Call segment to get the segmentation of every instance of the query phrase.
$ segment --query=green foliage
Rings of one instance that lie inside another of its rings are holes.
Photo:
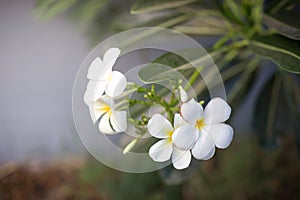
[[[294,16],[290,13],[288,12],[287,12],[279,16],[272,16],[265,14],[263,18],[263,22],[269,27],[275,29],[279,33],[283,35],[292,39],[299,40],[300,40],[300,26],[297,20],[291,20],[292,18],[291,16],[295,17],[293,18],[295,19],[299,19],[300,17],[300,16],[297,12]]]
[[[103,30],[111,30],[117,21],[119,25],[118,30],[134,27],[147,26],[154,26],[168,28],[196,36],[219,36],[213,44],[205,47],[217,65],[223,78],[228,94],[228,99],[235,110],[247,96],[249,91],[253,86],[259,73],[258,67],[265,64],[273,64],[277,66],[275,78],[271,78],[262,89],[257,99],[254,123],[260,139],[266,147],[274,147],[279,136],[283,138],[289,132],[295,132],[300,156],[299,97],[299,76],[291,73],[300,73],[300,32],[299,13],[300,5],[298,0],[276,0],[272,1],[254,0],[216,0],[212,1],[206,0],[138,0],[131,4],[131,10],[125,0],[117,2],[89,0],[84,1],[72,0],[55,1],[51,0],[36,0],[36,12],[51,17],[69,8],[73,13],[77,13],[81,21],[89,22],[94,30],[95,38],[99,39]],[[147,83],[155,83],[172,80],[176,82],[184,77],[188,80],[198,96],[202,98],[207,94],[206,85],[197,71],[192,70],[185,60],[173,54],[167,53],[152,62],[169,66],[169,68],[158,65],[145,67],[139,73],[140,79]],[[251,170],[257,170],[257,166],[242,165],[252,154],[248,152],[240,157],[244,160],[228,168],[238,170],[229,172],[221,181],[232,181],[235,173],[246,170],[244,177],[248,175]],[[255,185],[259,180],[254,179],[240,185],[240,178],[236,178],[235,186],[241,189],[250,188],[247,192],[251,193],[251,185]],[[172,173],[171,169],[162,175],[168,184],[177,183],[178,178],[175,182],[167,175]],[[216,193],[210,187],[205,188],[204,180],[197,189],[203,187],[214,194]],[[208,193],[203,192],[198,197],[209,199]],[[205,58],[198,58],[198,67]],[[128,10],[139,15],[129,15]],[[155,33],[146,33],[143,37],[147,36]],[[224,196],[213,196],[217,198],[224,198]],[[130,23],[125,22],[130,17]],[[269,59],[273,62],[264,62]],[[202,174],[202,178],[207,177]]]
[[[263,60],[268,59],[278,66],[278,71],[283,70],[294,73],[300,73],[300,54],[299,31],[299,23],[297,23],[299,4],[295,2],[287,1],[279,1],[271,5],[267,5],[263,0],[246,1],[225,0],[209,3],[206,1],[202,1],[178,7],[168,8],[168,13],[179,13],[183,16],[189,13],[193,13],[193,17],[168,27],[187,34],[198,35],[223,35],[215,43],[212,47],[208,46],[207,48],[220,70],[228,93],[227,98],[235,108],[239,105],[248,94],[249,90],[253,85],[258,74],[257,68],[265,63]],[[281,78],[286,72],[278,72],[275,79],[271,79],[260,93],[256,103],[256,110],[253,121],[262,144],[269,149],[276,147],[278,138],[285,134],[288,129],[291,133],[295,131],[300,154],[299,125],[295,122],[299,117],[299,110],[297,107],[299,91],[295,90],[288,90],[283,87],[288,82],[285,78]],[[192,74],[184,63],[179,64],[175,62],[179,59],[167,53],[152,63],[165,59],[164,64],[178,70],[187,80],[191,80]],[[140,78],[146,82],[153,78],[157,81],[162,81],[169,76],[164,76],[166,70],[156,66],[151,68],[146,67],[140,71]],[[203,99],[209,94],[205,91],[206,84],[197,73],[194,80],[191,84],[196,92],[197,96]],[[184,181],[184,174],[180,173],[174,176],[178,179],[174,179],[168,175],[174,173],[172,169],[164,169],[161,174],[167,184],[176,184],[180,179]],[[159,1],[153,1],[149,7],[149,12],[160,11],[150,8],[157,8],[163,3]],[[147,11],[147,4],[143,4],[143,10]]]
[[[138,14],[151,12],[158,11],[162,10],[175,8],[198,1],[200,0],[171,0],[167,1],[161,0],[154,0],[150,1],[146,0],[138,0],[132,5],[131,10],[131,14]]]
[[[255,53],[262,56],[266,58],[268,58],[275,62],[278,66],[285,70],[290,71],[288,72],[300,73],[300,41],[296,41],[279,35],[267,35],[269,36],[258,37],[253,39],[251,43],[252,48]]]
[[[127,12],[126,2],[121,0],[118,4],[113,1],[103,0],[84,0],[86,1],[78,0],[35,0],[35,7],[34,12],[37,17],[41,19],[48,20],[66,11],[72,18],[88,32],[90,37],[93,44],[99,41],[99,40],[103,35],[116,30],[121,29],[117,22],[121,19],[124,19],[124,13]]]

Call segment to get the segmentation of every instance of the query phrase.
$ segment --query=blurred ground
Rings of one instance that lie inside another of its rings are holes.
[[[271,152],[265,151],[251,138],[247,137],[234,142],[230,148],[224,151],[218,150],[216,156],[212,159],[203,163],[199,170],[183,184],[175,186],[166,186],[160,178],[157,172],[142,174],[130,174],[118,172],[108,168],[91,158],[86,160],[82,160],[77,158],[70,158],[63,161],[59,161],[51,163],[45,163],[34,161],[22,166],[11,164],[1,167],[0,196],[0,200],[17,199],[108,199],[154,199],[184,199],[188,200],[201,199],[231,199],[244,200],[277,199],[282,200],[287,199],[291,200],[300,198],[300,168],[296,150],[293,145],[294,139],[290,138],[277,149]]]

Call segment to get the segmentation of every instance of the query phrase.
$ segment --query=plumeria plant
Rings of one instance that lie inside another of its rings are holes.
[[[215,147],[222,149],[227,148],[231,143],[233,136],[233,130],[230,125],[223,123],[230,118],[231,109],[227,102],[223,99],[218,97],[211,99],[203,110],[203,101],[199,102],[193,98],[189,99],[188,95],[181,85],[176,86],[174,93],[179,93],[180,97],[180,101],[174,100],[175,96],[168,101],[162,96],[156,93],[154,84],[149,88],[140,86],[134,83],[127,83],[125,75],[117,71],[113,71],[113,67],[120,53],[120,49],[116,48],[110,48],[105,53],[102,59],[98,57],[90,64],[87,76],[89,80],[86,91],[84,95],[84,101],[88,105],[93,123],[98,123],[99,130],[103,134],[114,134],[121,133],[126,131],[128,122],[132,123],[138,130],[144,130],[143,135],[148,133],[153,137],[159,139],[156,143],[151,146],[149,150],[149,155],[155,162],[163,162],[167,161],[171,158],[174,168],[180,170],[189,167],[192,157],[199,160],[207,160],[213,157],[215,153]],[[128,99],[125,99],[129,106],[133,106],[139,104],[150,107],[158,104],[165,109],[163,112],[157,113],[150,116],[142,115],[141,119],[128,118],[127,112],[122,105],[124,101],[124,91]],[[144,100],[129,99],[126,89],[130,87],[131,92],[135,91],[143,94]],[[124,149],[124,154],[132,149],[136,143],[135,139]],[[122,99],[120,103],[115,104],[115,100]]]

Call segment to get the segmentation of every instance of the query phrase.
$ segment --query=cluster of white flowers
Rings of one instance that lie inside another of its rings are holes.
[[[127,122],[126,111],[121,111],[115,110],[115,106],[114,99],[116,98],[125,90],[127,82],[126,78],[121,72],[112,70],[115,63],[120,54],[120,49],[116,48],[111,48],[104,53],[103,60],[101,58],[97,57],[91,64],[88,71],[87,77],[89,80],[86,91],[84,95],[84,99],[85,103],[89,106],[90,113],[94,124],[100,119],[99,126],[99,130],[103,133],[108,134],[112,134],[122,132],[127,129]]]
[[[148,122],[147,127],[151,136],[161,139],[152,146],[149,151],[149,155],[154,161],[161,162],[165,162],[171,158],[173,165],[176,169],[184,169],[189,166],[193,155],[196,159],[203,160],[211,159],[215,152],[215,147],[223,149],[229,146],[233,137],[233,129],[228,125],[224,123],[229,117],[231,113],[231,109],[225,100],[218,98],[214,98],[208,103],[204,110],[201,104],[192,99],[188,101],[188,96],[181,86],[179,87],[182,105],[181,104],[180,114],[176,113],[174,117],[173,127],[170,121],[160,114],[154,114]],[[105,134],[111,134],[123,132],[127,129],[127,118],[126,111],[122,111],[116,110],[114,101],[125,90],[127,83],[126,77],[120,72],[111,70],[120,54],[120,49],[116,48],[111,48],[103,55],[103,60],[98,57],[92,62],[89,68],[87,76],[89,80],[86,91],[84,95],[84,101],[89,107],[90,112],[94,125],[100,118],[99,125],[99,130]]]
[[[214,98],[209,102],[204,110],[201,104],[196,102],[194,99],[187,101],[187,94],[180,87],[181,100],[183,103],[181,107],[180,114],[175,114],[174,121],[174,129],[170,122],[163,116],[159,114],[155,114],[150,120],[148,124],[148,132],[154,137],[162,139],[156,143],[150,148],[149,155],[154,161],[161,162],[168,161],[172,155],[173,166],[177,169],[184,169],[188,167],[191,161],[191,153],[196,159],[203,160],[207,160],[214,156],[215,151],[215,147],[222,149],[227,148],[231,143],[233,136],[233,129],[228,125],[224,123],[229,117],[231,113],[231,108],[222,98]]]

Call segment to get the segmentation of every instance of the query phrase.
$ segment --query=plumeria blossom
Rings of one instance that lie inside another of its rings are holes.
[[[192,149],[192,154],[196,159],[205,160],[210,159],[214,155],[215,151],[215,147],[223,149],[228,147],[232,141],[233,135],[233,129],[228,125],[224,123],[229,117],[231,113],[231,109],[225,100],[217,97],[212,99],[207,105],[205,109],[197,102],[193,99],[187,102],[182,104],[181,109],[181,115],[188,123],[182,126],[175,130],[172,136],[172,140],[175,145],[179,148],[184,151]]]
[[[90,112],[93,122],[96,123],[96,121],[100,119],[99,125],[99,129],[102,133],[107,134],[113,134],[125,131],[127,128],[127,124],[126,111],[118,111],[114,109],[115,103],[114,105],[114,101],[110,98],[106,96],[101,96],[98,100],[94,102],[90,108]]]
[[[148,123],[148,130],[150,134],[154,137],[161,139],[150,148],[149,153],[150,157],[155,161],[160,162],[164,162],[168,160],[172,157],[172,161],[173,165],[176,169],[183,169],[188,167],[191,161],[191,154],[189,150],[181,150],[175,146],[172,140],[172,136],[175,130],[186,123],[179,114],[175,114],[174,121],[174,129],[170,122],[163,116],[159,114],[154,114]]]
[[[93,61],[89,67],[87,77],[89,80],[86,91],[84,97],[85,103],[93,102],[99,99],[104,93],[110,97],[115,97],[119,95],[123,92],[126,87],[127,81],[125,76],[121,72],[117,71],[111,71],[121,51],[117,48],[109,48],[105,53],[102,59],[98,57]]]

